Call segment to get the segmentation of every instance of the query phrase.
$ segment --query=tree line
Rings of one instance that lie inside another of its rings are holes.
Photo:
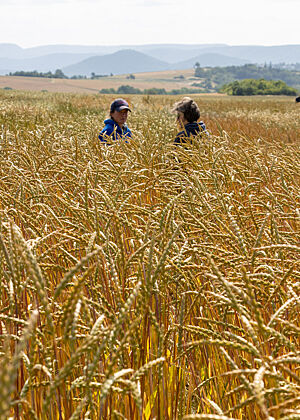
[[[68,79],[68,75],[67,77],[60,69],[57,69],[53,74],[51,71],[45,72],[39,72],[35,70],[33,71],[17,71],[13,73],[11,72],[7,75],[11,76],[15,76],[32,77],[51,78],[66,79]]]
[[[196,79],[202,79],[207,85],[208,83],[216,90],[220,89],[224,85],[235,81],[236,80],[251,79],[280,80],[284,82],[288,85],[297,89],[300,89],[300,71],[292,71],[279,68],[275,68],[271,65],[258,66],[254,64],[247,64],[240,66],[214,67],[201,67],[199,63],[196,63],[194,67],[195,68],[194,75]]]
[[[239,96],[264,95],[282,95],[295,96],[297,93],[296,89],[287,86],[287,84],[280,80],[276,81],[270,80],[272,81],[261,79],[258,80],[254,79],[245,79],[240,81],[236,81],[223,85],[219,92],[227,93],[228,95]]]

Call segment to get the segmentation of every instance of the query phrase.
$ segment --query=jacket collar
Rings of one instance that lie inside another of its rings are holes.
[[[108,125],[112,125],[117,127],[118,129],[118,127],[122,130],[126,129],[127,128],[127,124],[126,123],[122,125],[124,126],[120,126],[111,118],[104,120],[104,124]]]

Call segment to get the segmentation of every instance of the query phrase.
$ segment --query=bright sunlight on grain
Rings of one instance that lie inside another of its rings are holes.
[[[300,360],[299,185],[300,163],[299,157],[300,109],[290,98],[261,98],[195,97],[211,136],[196,140],[193,145],[174,150],[172,143],[176,130],[174,118],[170,111],[175,100],[170,96],[126,96],[133,110],[128,122],[135,136],[129,144],[119,142],[111,147],[101,145],[97,137],[112,98],[98,95],[31,93],[1,90],[0,98],[0,418],[26,419],[246,419],[300,419]]]

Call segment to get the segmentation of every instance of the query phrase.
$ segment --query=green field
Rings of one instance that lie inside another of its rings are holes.
[[[175,118],[170,111],[176,98],[169,96],[126,96],[133,110],[128,123],[134,134],[131,143],[118,142],[110,147],[102,146],[97,139],[112,98],[108,96],[0,90],[0,419],[190,419],[291,420],[300,418],[300,357],[299,186],[300,160],[299,156],[300,108],[290,97],[234,98],[215,96],[194,96],[201,110],[201,116],[211,134],[184,148],[171,145],[176,132]]]

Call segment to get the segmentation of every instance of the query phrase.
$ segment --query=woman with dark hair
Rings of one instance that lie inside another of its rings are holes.
[[[131,132],[126,123],[128,112],[131,112],[129,105],[124,99],[118,98],[113,101],[110,106],[110,117],[104,121],[105,127],[101,131],[98,137],[99,137],[100,141],[104,143],[111,142],[111,140],[116,140],[121,138],[125,138],[126,143],[127,139],[131,137]]]
[[[175,103],[174,107],[172,111],[173,112],[177,113],[177,124],[181,130],[176,136],[174,142],[176,145],[180,144],[185,143],[189,140],[191,141],[193,137],[203,134],[209,135],[205,125],[203,121],[198,122],[200,115],[200,111],[198,106],[195,101],[188,97],[184,97],[181,101]]]

